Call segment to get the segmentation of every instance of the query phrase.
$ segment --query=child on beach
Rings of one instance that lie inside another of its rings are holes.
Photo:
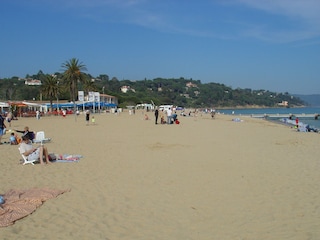
[[[95,125],[95,119],[93,115],[92,118],[92,124]]]
[[[161,124],[166,124],[166,121],[164,120],[164,116],[161,116]]]
[[[10,144],[13,145],[17,145],[18,143],[18,141],[16,137],[14,132],[12,132],[10,136]]]

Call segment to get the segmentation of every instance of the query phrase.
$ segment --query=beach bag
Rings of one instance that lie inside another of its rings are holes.
[[[48,154],[49,161],[53,161],[57,160],[57,158],[55,154],[53,153],[49,153],[51,154]]]

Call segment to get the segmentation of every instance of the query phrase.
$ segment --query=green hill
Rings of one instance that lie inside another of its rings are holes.
[[[211,82],[212,83],[203,83],[199,80],[186,79],[182,78],[174,79],[157,78],[151,80],[147,79],[135,81],[129,80],[122,80],[120,81],[116,78],[109,79],[107,75],[100,75],[96,77],[87,74],[88,79],[93,81],[89,90],[85,84],[79,84],[79,90],[83,90],[87,93],[89,91],[96,91],[118,97],[120,107],[139,104],[140,103],[151,103],[152,100],[156,105],[169,104],[185,107],[201,108],[210,107],[281,107],[280,103],[288,102],[289,106],[302,106],[306,103],[298,97],[288,93],[279,93],[261,89],[260,90],[246,89],[233,89],[223,84]],[[16,77],[9,78],[0,80],[0,101],[17,100],[49,100],[41,93],[41,86],[30,86],[25,84],[25,79],[20,79]],[[64,88],[60,80],[59,100],[69,100],[69,89]],[[45,74],[40,71],[37,75],[28,76],[28,78],[42,80]],[[58,81],[61,77],[61,73],[55,73]],[[121,91],[122,88],[126,88],[126,92]]]

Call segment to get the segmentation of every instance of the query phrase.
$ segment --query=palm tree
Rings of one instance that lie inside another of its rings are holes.
[[[75,58],[70,59],[70,60],[63,63],[61,67],[64,69],[63,76],[63,80],[65,85],[69,88],[70,92],[70,96],[71,100],[75,103],[78,88],[78,84],[79,82],[83,82],[85,79],[85,74],[82,72],[87,70],[85,65],[81,62],[79,64],[79,60]]]
[[[83,82],[83,86],[84,90],[88,93],[90,91],[95,91],[97,88],[95,84],[96,83],[91,80],[92,79],[86,78]]]
[[[43,82],[41,87],[41,91],[44,96],[48,97],[50,101],[50,107],[52,112],[53,108],[53,100],[58,97],[59,88],[57,80],[55,75],[45,75],[44,79],[43,77]]]

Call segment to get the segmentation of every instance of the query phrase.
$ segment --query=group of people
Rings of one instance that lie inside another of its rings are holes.
[[[19,148],[20,153],[27,157],[28,160],[39,160],[41,165],[42,164],[44,163],[43,159],[45,158],[45,162],[48,164],[50,164],[49,158],[49,154],[46,146],[42,145],[35,147],[33,146],[32,142],[27,134],[26,134],[22,136],[22,141]]]
[[[176,113],[172,113],[172,109],[170,107],[166,112],[167,117],[167,121],[165,121],[164,115],[161,115],[160,119],[160,123],[163,124],[174,124],[172,123],[178,124],[180,123],[178,119],[177,120],[177,115]],[[157,107],[154,113],[155,117],[155,124],[158,124],[159,112],[158,108]]]
[[[43,159],[45,159],[45,161],[48,165],[50,163],[49,158],[49,154],[46,146],[42,145],[35,147],[33,145],[33,140],[35,136],[34,132],[30,131],[28,126],[27,126],[22,130],[16,130],[10,134],[10,144],[13,145],[18,145],[19,143],[19,149],[20,153],[24,155],[29,160],[39,160],[42,165],[44,163]],[[6,126],[4,117],[0,114],[0,142],[1,144],[1,139],[2,137],[5,133]],[[22,133],[21,139],[15,132]]]
[[[86,126],[87,125],[89,125],[90,117],[90,110],[86,110],[85,113]],[[92,115],[91,120],[92,124],[95,125],[95,117],[93,116]]]
[[[20,153],[27,157],[28,160],[39,160],[41,165],[42,164],[44,163],[43,159],[45,159],[45,161],[48,165],[50,163],[49,158],[49,154],[47,148],[47,147],[42,144],[40,146],[34,147],[33,145],[33,141],[35,137],[34,131],[30,131],[28,126],[27,126],[22,130],[14,130],[17,132],[22,133],[22,135],[19,148]]]

